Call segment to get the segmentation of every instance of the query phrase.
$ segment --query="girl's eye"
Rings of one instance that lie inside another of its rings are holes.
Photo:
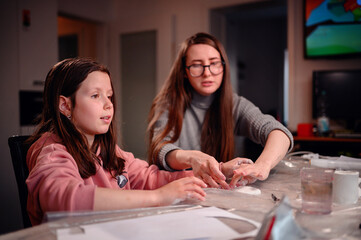
[[[112,95],[111,95],[107,97],[109,98],[108,99],[112,100],[110,99],[112,99]]]
[[[90,97],[93,98],[98,98],[99,96],[99,94],[94,94]]]

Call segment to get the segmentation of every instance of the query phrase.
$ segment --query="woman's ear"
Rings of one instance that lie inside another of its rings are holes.
[[[59,102],[59,111],[65,116],[69,118],[70,115],[71,117],[71,102],[70,98],[66,97],[62,95],[60,95]]]

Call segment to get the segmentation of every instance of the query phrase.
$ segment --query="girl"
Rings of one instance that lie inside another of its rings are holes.
[[[55,65],[49,72],[46,78],[44,93],[44,106],[39,126],[29,141],[34,142],[27,153],[27,162],[30,174],[26,182],[29,190],[27,207],[32,225],[40,224],[45,211],[104,210],[168,205],[188,197],[204,201],[205,193],[202,188],[207,186],[199,179],[194,177],[192,171],[183,171],[172,173],[165,171],[161,171],[154,165],[150,166],[144,161],[135,158],[131,153],[125,152],[116,145],[116,133],[113,119],[115,110],[113,88],[108,69],[92,60],[79,58],[65,60]]]
[[[154,100],[150,111],[148,128],[149,134],[148,160],[169,171],[192,168],[195,175],[212,187],[217,187],[219,183],[223,188],[229,188],[221,171],[222,167],[218,164],[229,160],[248,163],[243,159],[234,158],[234,135],[245,136],[255,142],[263,145],[264,149],[254,164],[243,164],[235,170],[229,186],[234,188],[239,180],[243,178],[241,185],[253,182],[257,179],[264,180],[268,177],[270,171],[285,155],[293,147],[293,138],[290,132],[281,124],[269,115],[265,115],[248,100],[233,93],[231,88],[228,59],[221,43],[214,37],[205,33],[198,33],[186,40],[182,45],[172,68],[169,76],[161,90]]]

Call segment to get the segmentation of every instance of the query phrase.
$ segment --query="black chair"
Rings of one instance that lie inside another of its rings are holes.
[[[11,136],[8,140],[8,144],[10,148],[11,157],[17,183],[22,215],[23,222],[24,228],[30,227],[32,226],[27,212],[27,203],[28,191],[27,186],[25,182],[29,174],[29,171],[26,162],[26,155],[30,145],[24,142],[30,137],[28,136]]]

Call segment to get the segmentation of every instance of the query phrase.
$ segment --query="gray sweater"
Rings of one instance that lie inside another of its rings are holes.
[[[289,130],[273,117],[270,115],[263,114],[258,107],[245,98],[233,93],[233,105],[234,129],[235,136],[243,136],[247,137],[254,142],[264,146],[266,142],[269,133],[277,128],[282,131],[289,137],[291,144],[289,150],[293,149],[293,137]],[[166,144],[161,150],[158,156],[157,165],[162,168],[169,171],[174,171],[167,164],[165,160],[166,154],[175,149],[192,150],[201,150],[200,139],[202,126],[206,112],[213,100],[214,95],[206,96],[206,97],[193,92],[193,96],[190,107],[185,111],[182,128],[179,139],[175,142],[171,144]],[[168,113],[166,110],[157,122],[155,128],[155,133],[156,133],[164,128],[168,119]],[[171,136],[167,136],[164,140],[169,140]]]

